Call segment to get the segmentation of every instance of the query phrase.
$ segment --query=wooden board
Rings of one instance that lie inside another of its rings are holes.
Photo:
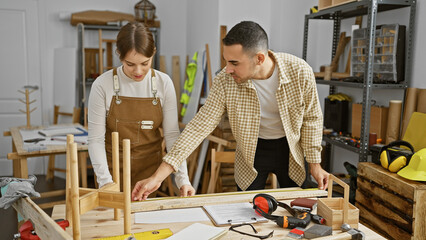
[[[183,197],[160,198],[156,198],[138,202],[132,202],[131,209],[132,213],[137,212],[157,210],[168,209],[195,207],[214,204],[226,201],[230,203],[245,202],[251,202],[254,196],[259,193],[267,193],[279,200],[288,199],[293,199],[301,197],[317,197],[326,196],[327,192],[323,190],[302,190],[299,188],[285,188],[283,189],[251,191],[246,191],[234,193],[205,194],[182,198]],[[232,199],[228,200],[230,195],[232,195]]]
[[[35,225],[35,230],[40,238],[43,239],[71,240],[73,238],[68,234],[51,218],[36,204],[29,198],[20,198],[12,205],[16,211],[20,213],[25,220],[31,219],[34,227]]]
[[[358,169],[358,175],[365,177],[386,188],[397,193],[402,196],[412,200],[414,199],[414,193],[415,189],[426,190],[426,184],[405,179],[396,174],[390,174],[390,172],[380,166],[373,163],[366,164],[359,164]],[[374,175],[374,178],[370,177]]]
[[[379,217],[372,211],[366,208],[359,204],[357,204],[358,209],[359,207],[360,212],[360,216],[361,220],[366,221],[372,225],[376,231],[388,237],[393,237],[391,238],[401,240],[404,239],[411,239],[411,234],[392,224]]]
[[[178,107],[180,105],[181,87],[181,82],[180,63],[180,57],[178,56],[172,56],[172,79],[174,84],[176,95],[177,103]]]

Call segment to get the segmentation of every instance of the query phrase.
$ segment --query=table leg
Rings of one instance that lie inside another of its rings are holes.
[[[17,159],[14,159],[13,162],[13,173],[14,177],[19,178],[28,178],[28,171],[27,158],[25,157],[21,157]]]
[[[87,152],[79,152],[79,163],[81,175],[81,181],[82,187],[87,188]]]

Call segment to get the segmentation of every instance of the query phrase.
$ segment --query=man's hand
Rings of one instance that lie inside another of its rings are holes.
[[[156,180],[155,178],[151,177],[137,182],[132,192],[132,199],[135,201],[147,200],[148,195],[157,190],[160,186],[162,181]]]
[[[163,180],[173,172],[173,167],[170,165],[164,162],[162,162],[154,174],[150,177],[137,182],[132,192],[132,199],[135,201],[139,200],[139,201],[147,199],[148,195],[157,190],[160,186]]]
[[[318,187],[320,190],[324,190],[327,189],[328,185],[328,177],[329,173],[328,173],[323,169],[319,163],[310,163],[309,166],[311,175],[313,176],[318,183]]]
[[[183,185],[182,187],[181,185],[180,192],[180,196],[183,197],[191,196],[195,195],[195,189],[190,185]]]

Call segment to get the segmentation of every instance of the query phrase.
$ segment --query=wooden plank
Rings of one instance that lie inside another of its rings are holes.
[[[98,192],[92,192],[84,195],[79,198],[80,214],[81,215],[99,206],[99,196]]]
[[[394,194],[376,185],[361,177],[358,177],[357,181],[357,185],[358,191],[363,191],[361,192],[367,193],[378,201],[380,201],[389,208],[391,208],[405,214],[410,217],[414,216],[413,215],[413,204],[408,201],[404,198],[400,196]]]
[[[398,226],[399,226],[409,233],[412,233],[412,220],[406,216],[401,216],[400,213],[393,211],[393,209],[383,205],[370,195],[366,194],[360,191],[356,191],[356,202],[364,206],[370,211],[374,212],[377,217],[381,218]]]
[[[107,207],[124,209],[124,195],[122,192],[108,191],[100,191],[99,194],[99,205],[102,206]]]
[[[144,201],[136,202],[132,202],[131,212],[153,211],[151,210],[170,209],[192,207],[196,207],[215,204],[222,202],[234,203],[241,202],[251,202],[254,196],[259,193],[268,193],[278,200],[299,198],[300,197],[322,197],[327,195],[327,192],[323,190],[315,190],[307,189],[303,190],[299,188],[285,188],[281,189],[272,190],[247,191],[232,193],[208,194],[197,195],[189,197],[156,198],[150,199]]]
[[[411,239],[411,234],[407,232],[395,225],[388,222],[374,214],[375,213],[366,208],[362,205],[358,203],[356,203],[356,204],[360,211],[360,217],[370,223],[374,223],[375,229],[375,230],[387,235],[388,236],[394,239],[400,240],[401,239]]]
[[[180,57],[178,56],[172,56],[172,79],[174,84],[176,95],[177,103],[178,107],[180,104],[181,86],[181,80]]]
[[[414,204],[414,218],[413,227],[414,233],[413,235],[414,239],[423,239],[426,235],[426,191],[420,190],[422,191],[416,191],[415,195],[415,199],[416,201]]]
[[[211,88],[212,86],[212,75],[211,62],[210,58],[209,45],[207,44],[205,45],[206,51],[206,57],[207,61],[206,59],[207,66],[208,82],[209,83],[208,88]]]
[[[164,55],[160,55],[160,60],[159,58],[160,63],[159,70],[160,71],[164,73],[167,73],[166,64],[166,59]]]
[[[220,53],[219,53],[221,65],[221,69],[222,69],[226,66],[226,62],[224,58],[223,57],[223,44],[222,39],[224,39],[227,33],[227,26],[223,25],[221,25],[220,28]]]
[[[426,184],[419,183],[405,179],[396,174],[392,174],[387,170],[376,164],[372,163],[363,162],[358,165],[358,175],[364,177],[373,181],[380,185],[405,197],[412,200],[414,199],[414,194],[415,188],[426,189]]]
[[[35,230],[40,238],[43,239],[72,240],[72,237],[65,232],[55,221],[51,218],[38,206],[29,198],[20,198],[12,205],[23,217],[25,219],[31,219],[31,220],[35,227]]]
[[[60,200],[62,201],[58,201],[43,203],[37,205],[42,209],[46,209],[54,207],[56,205],[60,204],[64,204],[65,202],[65,200]]]
[[[65,189],[60,189],[62,190],[57,190],[46,192],[44,192],[40,193],[40,197],[32,197],[32,199],[46,198],[50,197],[61,196],[66,194],[66,193]]]

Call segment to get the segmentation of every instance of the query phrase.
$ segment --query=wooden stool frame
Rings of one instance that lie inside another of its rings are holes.
[[[66,217],[73,229],[73,240],[81,239],[80,222],[80,215],[93,209],[100,206],[114,208],[114,220],[119,220],[120,209],[124,209],[124,234],[130,234],[131,228],[131,197],[130,168],[130,139],[123,139],[123,192],[120,192],[119,163],[119,138],[117,132],[112,132],[112,149],[113,171],[113,183],[105,185],[99,189],[79,188],[78,179],[78,168],[77,145],[74,141],[74,135],[67,135],[67,152],[66,199]]]

